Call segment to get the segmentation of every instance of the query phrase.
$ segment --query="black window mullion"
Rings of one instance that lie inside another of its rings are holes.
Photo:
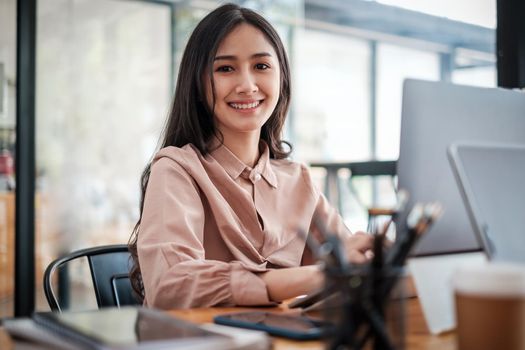
[[[15,262],[14,313],[16,317],[26,317],[31,315],[35,307],[35,71],[36,49],[36,0],[17,0],[17,40],[16,75],[17,79],[16,90],[16,148],[15,163],[16,169],[15,222]]]

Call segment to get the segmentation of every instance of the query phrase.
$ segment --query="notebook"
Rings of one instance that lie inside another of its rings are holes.
[[[448,155],[472,225],[480,244],[490,260],[525,263],[525,144],[477,143],[454,143],[448,149]]]

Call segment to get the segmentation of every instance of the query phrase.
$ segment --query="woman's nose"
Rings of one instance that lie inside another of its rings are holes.
[[[239,76],[239,80],[236,87],[236,92],[240,94],[249,94],[254,93],[258,91],[258,86],[255,77],[249,72],[242,72]]]

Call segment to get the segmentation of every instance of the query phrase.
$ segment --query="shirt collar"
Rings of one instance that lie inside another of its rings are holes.
[[[261,155],[254,168],[249,167],[240,160],[223,144],[215,136],[210,143],[210,155],[222,166],[232,179],[237,179],[246,169],[248,173],[258,172],[265,179],[268,184],[277,189],[277,181],[275,173],[273,171],[270,161],[270,155],[269,148],[265,141],[261,140],[259,146],[261,150]]]

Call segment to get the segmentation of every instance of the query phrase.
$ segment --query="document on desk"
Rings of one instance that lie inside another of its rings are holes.
[[[124,308],[107,308],[99,310],[90,311],[55,313],[34,313],[33,319],[11,320],[4,323],[6,330],[13,336],[58,349],[78,349],[79,347],[89,349],[185,349],[193,350],[210,349],[246,349],[248,344],[250,349],[270,349],[270,339],[262,333],[228,333],[221,329],[197,325],[173,317],[164,312],[138,307],[126,307]]]
[[[453,292],[451,282],[452,274],[460,267],[481,265],[487,261],[486,256],[481,252],[454,254],[413,258],[408,261],[409,270],[412,275],[419,299],[428,328],[432,334],[438,334],[455,328],[456,324],[454,307]]]

